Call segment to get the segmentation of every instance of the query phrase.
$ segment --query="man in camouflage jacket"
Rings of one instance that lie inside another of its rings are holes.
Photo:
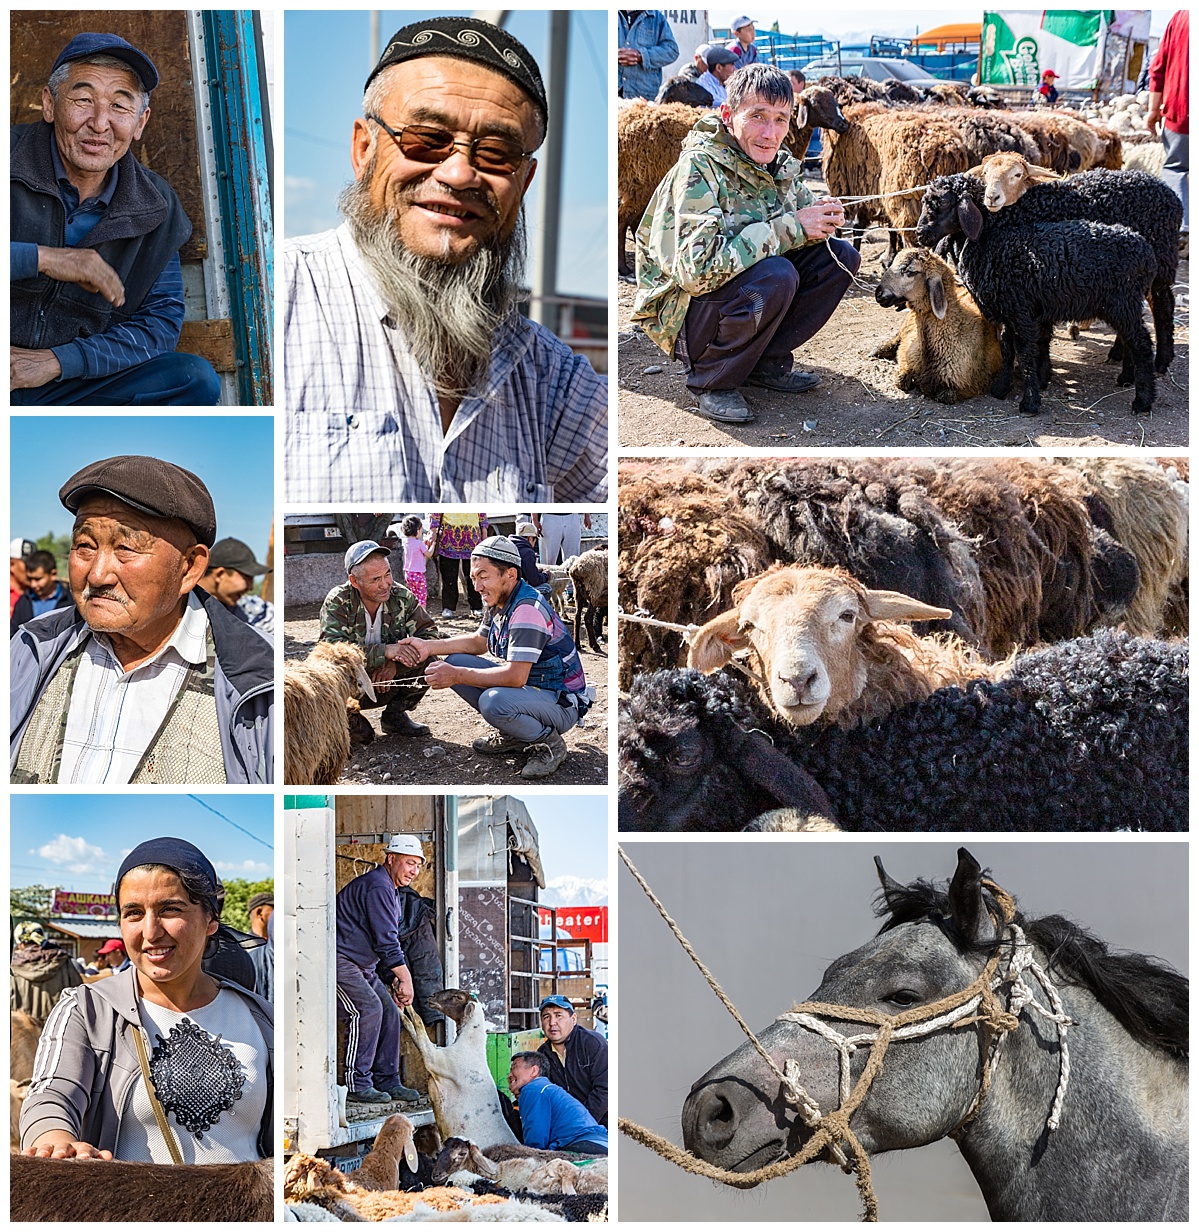
[[[371,680],[378,685],[375,702],[364,696],[359,698],[360,710],[382,705],[381,726],[387,734],[415,736],[429,734],[428,726],[414,721],[407,712],[415,707],[428,690],[428,684],[394,684],[423,678],[425,672],[417,654],[403,642],[409,637],[436,637],[436,624],[405,585],[392,579],[387,549],[372,540],[352,544],[344,557],[348,580],[328,592],[320,611],[320,636],[321,640],[349,642],[362,648]]]
[[[728,99],[719,112],[700,119],[685,139],[680,159],[657,188],[635,236],[638,292],[632,318],[669,357],[680,356],[688,365],[687,387],[699,398],[698,413],[717,422],[744,423],[754,418],[739,390],[745,384],[796,393],[820,384],[817,375],[792,370],[794,349],[815,335],[831,317],[861,259],[851,244],[831,237],[844,221],[844,210],[835,198],[816,202],[801,180],[802,164],[781,148],[791,115],[793,89],[786,73],[759,63],[736,72],[728,83]]]

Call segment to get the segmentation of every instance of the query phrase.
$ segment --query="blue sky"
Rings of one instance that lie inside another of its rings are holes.
[[[262,880],[273,875],[273,816],[271,796],[262,794],[201,796],[40,793],[12,795],[11,804],[11,885],[20,886],[36,884],[55,885],[63,889],[107,893],[124,856],[143,840],[168,835],[189,839],[206,854],[224,879]]]
[[[580,795],[574,796],[521,794],[517,790],[516,795],[527,807],[538,831],[542,860],[548,883],[560,878],[574,878],[588,882],[596,894],[587,903],[606,903],[609,853],[607,838],[607,797],[603,795]],[[559,905],[587,905],[576,901]]]
[[[352,177],[348,147],[354,119],[360,116],[363,87],[370,68],[368,11],[287,11],[284,27],[284,130],[285,180],[283,236],[293,236],[324,230],[339,224],[335,198]],[[567,123],[564,151],[563,200],[559,250],[559,293],[607,296],[608,209],[607,156],[608,131],[607,10],[572,10],[567,79]],[[549,18],[546,10],[511,11],[505,28],[527,46],[545,74]],[[380,47],[399,28],[435,11],[383,11],[380,16]],[[537,228],[536,178],[526,198],[529,215],[530,252]],[[467,10],[440,10],[435,15]]]
[[[58,501],[60,485],[87,464],[106,457],[135,454],[161,458],[191,470],[203,480],[212,495],[217,515],[217,538],[234,537],[248,544],[261,562],[265,559],[270,533],[273,503],[273,425],[270,416],[106,416],[12,416],[10,442],[11,500],[11,536],[36,539],[51,530],[60,535],[70,533],[74,517]]]

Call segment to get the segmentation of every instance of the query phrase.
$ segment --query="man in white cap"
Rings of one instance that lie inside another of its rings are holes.
[[[347,1024],[345,1067],[347,1102],[373,1104],[419,1099],[419,1092],[403,1085],[400,1079],[400,1016],[397,1008],[414,1004],[413,979],[400,942],[400,909],[397,892],[417,878],[426,860],[418,837],[410,834],[394,834],[385,848],[384,862],[346,884],[336,895],[336,988],[338,1017]],[[392,982],[389,990],[379,976],[379,968],[390,969]]]

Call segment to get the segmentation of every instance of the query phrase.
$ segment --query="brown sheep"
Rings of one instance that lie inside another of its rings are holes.
[[[764,537],[751,521],[731,505],[722,487],[677,463],[621,463],[619,506],[619,599],[621,611],[685,625],[701,623],[727,606],[737,583],[763,570],[771,560]],[[627,690],[635,672],[680,662],[686,650],[680,634],[622,620],[620,632],[620,687]]]
[[[950,614],[893,591],[869,591],[844,570],[809,566],[780,566],[741,584],[734,593],[734,607],[705,624],[692,639],[687,666],[709,674],[729,664],[740,650],[750,650],[757,665],[756,680],[765,702],[786,722],[796,727],[833,723],[848,729],[884,716],[947,685],[961,685],[975,679],[998,679],[1008,664],[991,665],[954,636],[920,638],[899,621],[940,619]]]
[[[1098,490],[1111,516],[1114,537],[1136,557],[1139,571],[1139,588],[1118,621],[1129,633],[1139,636],[1161,637],[1166,627],[1166,610],[1172,596],[1182,595],[1188,581],[1188,506],[1171,482],[1156,465],[1130,457],[1072,458],[1066,464],[1082,473]],[[1118,623],[1112,618],[1103,623]]]
[[[405,1163],[412,1174],[417,1173],[420,1163],[414,1141],[414,1126],[411,1120],[401,1114],[393,1114],[387,1118],[377,1134],[373,1145],[352,1178],[356,1188],[372,1190],[401,1190],[401,1162]]]
[[[28,1092],[41,1031],[41,1023],[26,1011],[10,1011],[10,1141],[13,1148],[18,1150],[20,1143],[19,1119],[23,1101]]]
[[[265,1222],[274,1219],[274,1160],[268,1159],[248,1163],[203,1165],[170,1165],[117,1161],[88,1161],[43,1159],[14,1154],[10,1158],[10,1217],[13,1222],[26,1221],[72,1223],[153,1221],[166,1223]]]
[[[573,636],[576,646],[581,645],[580,632],[585,628],[591,649],[598,654],[603,651],[600,642],[608,607],[608,550],[606,544],[591,549],[570,561],[567,566],[567,574],[574,591],[575,606]]]
[[[874,351],[876,357],[898,360],[898,388],[907,392],[917,390],[927,397],[949,404],[984,394],[1002,366],[1002,359],[997,326],[984,318],[967,291],[959,286],[949,265],[927,249],[910,248],[901,253],[884,274],[876,291],[876,301],[884,307],[908,308],[898,335]]]
[[[344,642],[322,641],[317,642],[305,660],[285,662],[283,678],[284,698],[285,782],[291,784],[330,785],[339,781],[350,754],[351,743],[347,704],[362,692],[374,701],[374,691],[365,669],[365,659],[361,648]]]
[[[458,1136],[446,1140],[433,1172],[434,1183],[442,1183],[460,1171],[469,1171],[511,1191],[541,1193],[606,1193],[608,1186],[607,1159],[598,1159],[578,1167],[558,1152],[532,1152],[520,1158],[498,1159],[491,1150],[483,1151],[473,1142]]]

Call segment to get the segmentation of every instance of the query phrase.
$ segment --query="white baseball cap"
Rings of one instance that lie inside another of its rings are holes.
[[[424,853],[420,841],[414,834],[395,834],[384,849],[386,854],[401,854],[417,856],[424,860]]]

